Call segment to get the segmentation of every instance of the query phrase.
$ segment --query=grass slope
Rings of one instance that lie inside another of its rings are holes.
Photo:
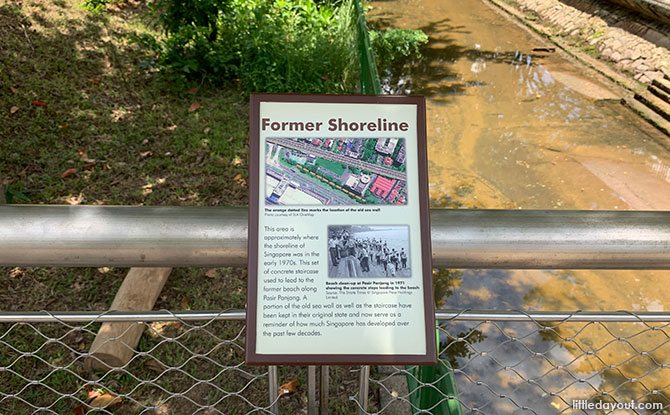
[[[103,13],[91,13],[75,0],[27,0],[0,4],[0,182],[26,195],[35,204],[193,205],[247,205],[248,101],[236,84],[212,89],[205,78],[200,85],[172,86],[145,65],[152,59],[151,52],[132,40],[139,34],[158,35],[145,22],[146,5],[131,1],[114,3]],[[76,414],[76,407],[86,400],[88,386],[130,396],[107,411],[117,414],[150,413],[182,414],[213,406],[198,413],[248,413],[254,405],[267,406],[267,381],[261,368],[240,367],[243,357],[243,323],[210,323],[204,329],[181,324],[148,324],[139,348],[162,362],[153,365],[149,356],[137,356],[124,372],[85,373],[82,362],[99,325],[92,324],[82,330],[60,324],[0,325],[0,367],[11,367],[12,373],[0,377],[0,395],[18,393],[19,399],[0,401],[0,413],[34,413],[36,407],[47,407],[56,414]],[[107,310],[127,270],[123,269],[32,268],[0,268],[0,308],[6,311],[63,310]],[[220,269],[206,277],[204,269],[175,268],[156,305],[159,310],[244,308],[246,291],[246,269]],[[355,407],[347,399],[356,390],[356,374],[349,368],[332,368],[331,373],[331,413],[352,413]],[[298,392],[281,400],[281,413],[306,413],[306,381],[303,369],[281,368],[280,383],[297,376],[301,381]],[[165,366],[180,367],[178,371],[166,370]],[[222,344],[220,340],[235,339],[231,344]],[[49,343],[48,338],[59,338],[59,343]]]
[[[0,11],[0,111],[3,121],[0,125],[0,177],[20,189],[35,203],[64,203],[74,196],[89,204],[106,204],[237,205],[245,203],[247,194],[243,177],[246,173],[248,107],[242,93],[234,88],[220,89],[178,90],[156,79],[156,74],[142,70],[139,65],[151,57],[148,51],[132,41],[135,35],[147,32],[138,13],[121,10],[107,14],[92,14],[75,2],[64,0],[52,3],[27,0],[19,8],[16,4],[3,5]],[[78,172],[61,179],[62,174],[70,168]],[[197,110],[189,111],[194,101],[201,105]]]

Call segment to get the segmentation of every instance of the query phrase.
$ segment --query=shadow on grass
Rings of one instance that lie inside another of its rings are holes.
[[[154,58],[151,51],[132,41],[136,35],[153,32],[142,24],[142,16],[127,11],[98,14],[85,11],[77,1],[42,2],[29,0],[0,6],[0,179],[28,196],[32,203],[151,205],[246,205],[248,196],[246,188],[248,112],[246,97],[234,85],[214,88],[205,82],[196,90],[171,83],[154,72],[141,69],[139,63]],[[94,324],[83,328],[60,324],[0,325],[0,367],[11,370],[0,377],[0,413],[34,413],[36,408],[47,407],[56,413],[69,414],[87,398],[86,383],[119,394],[131,394],[113,413],[136,413],[138,408],[161,405],[171,413],[190,413],[204,405],[215,405],[230,414],[243,398],[260,406],[267,405],[267,386],[263,387],[263,376],[251,382],[225,368],[242,364],[243,338],[238,338],[242,322],[212,324],[206,329],[172,328],[161,337],[152,335],[149,325],[138,349],[158,358],[165,367],[145,364],[146,357],[136,356],[126,372],[88,373],[83,368],[83,355],[88,351],[98,326]],[[6,311],[64,310],[107,310],[125,273],[125,269],[0,268],[0,308]],[[205,277],[205,269],[175,269],[157,302],[156,310],[244,308],[246,293],[246,270],[220,269],[216,278]],[[213,379],[218,388],[204,390],[206,381]],[[221,347],[219,340],[233,340],[228,347]],[[247,369],[255,377],[265,369]],[[194,101],[200,104],[199,110],[188,111]],[[196,358],[192,353],[206,354],[210,359]],[[182,398],[171,398],[174,393],[183,393]],[[16,394],[16,399],[5,399],[7,394]]]
[[[63,12],[59,6],[25,2],[23,6],[7,5],[0,7],[0,49],[3,56],[0,60],[0,107],[6,122],[1,123],[0,176],[5,182],[18,183],[33,203],[212,205],[246,205],[247,105],[244,95],[235,87],[210,88],[205,85],[196,92],[188,93],[189,86],[179,87],[153,72],[140,69],[138,63],[152,59],[152,52],[132,41],[139,33],[151,33],[136,21],[121,21],[114,16],[89,13],[73,3]],[[188,111],[193,101],[201,105],[197,111]],[[77,169],[76,173],[61,177],[68,169]]]
[[[155,59],[152,51],[133,41],[140,34],[156,35],[143,24],[145,5],[117,3],[105,14],[86,12],[76,0],[60,0],[56,3],[24,0],[21,6],[9,3],[0,7],[0,180],[22,191],[35,203],[57,204],[182,205],[247,205],[248,107],[246,96],[236,85],[214,87],[206,81],[198,85],[177,85],[142,64]],[[71,326],[62,324],[0,325],[0,367],[12,370],[0,377],[0,413],[29,414],[41,407],[69,415],[87,399],[87,386],[129,396],[108,411],[118,414],[151,413],[245,413],[268,404],[266,368],[249,368],[243,365],[243,322],[211,322],[201,329],[184,324],[155,325],[147,323],[138,351],[126,370],[105,373],[84,371],[83,363],[99,325]],[[0,308],[6,311],[68,311],[108,309],[127,269],[0,268]],[[245,307],[247,270],[232,268],[216,270],[216,277],[199,268],[174,268],[154,308],[174,310],[217,310]],[[356,393],[358,373],[351,367],[331,368],[331,413],[349,414],[356,410],[348,397]],[[297,392],[279,400],[282,413],[300,413],[306,410],[305,368],[287,367],[280,370],[280,384],[295,378],[302,380]],[[201,104],[198,110],[188,111],[194,102]],[[16,394],[16,398],[4,399],[9,394]]]

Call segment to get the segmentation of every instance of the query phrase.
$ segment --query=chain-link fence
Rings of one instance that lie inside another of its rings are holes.
[[[165,321],[142,322],[144,332],[136,352],[127,364],[107,371],[87,370],[86,359],[100,360],[95,354],[88,353],[105,314],[84,324],[73,323],[54,315],[42,318],[42,322],[20,322],[2,325],[0,331],[0,414],[31,414],[35,413],[82,414],[92,409],[100,409],[106,413],[124,414],[139,413],[203,413],[252,413],[268,406],[267,368],[244,367],[244,322],[219,319],[226,313],[216,316],[194,321],[177,318]]]
[[[587,316],[572,320],[577,314],[558,313],[561,320],[551,321],[552,316],[515,313],[503,314],[479,312],[480,319],[459,320],[459,315],[440,324],[440,350],[444,368],[427,373],[419,368],[382,368],[371,381],[380,392],[382,404],[379,411],[396,410],[406,413],[474,414],[661,414],[670,412],[670,340],[667,316],[659,314],[606,313]],[[457,391],[448,389],[450,377],[454,379]]]
[[[331,414],[370,413],[395,414],[425,413],[438,414],[661,414],[670,412],[670,313],[506,313],[465,311],[461,312],[439,312],[440,365],[432,367],[362,367],[330,368],[326,390],[321,391]],[[266,368],[244,366],[244,312],[173,313],[167,311],[146,313],[0,313],[0,414],[81,414],[99,412],[115,414],[191,414],[306,413],[315,399],[314,373],[299,367]],[[98,359],[88,352],[102,321],[133,321],[144,326],[143,335],[128,364],[107,371],[87,369],[86,359]]]

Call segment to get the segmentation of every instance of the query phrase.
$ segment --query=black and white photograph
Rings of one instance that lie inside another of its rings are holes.
[[[411,277],[411,269],[409,249],[409,226],[359,225],[353,225],[337,226],[333,225],[328,227],[328,278],[406,278]]]

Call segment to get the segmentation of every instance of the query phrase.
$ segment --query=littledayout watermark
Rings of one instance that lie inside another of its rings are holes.
[[[630,410],[659,410],[663,409],[663,403],[659,402],[638,402],[634,401],[624,402],[605,402],[601,401],[593,402],[586,400],[573,400],[572,405],[572,409],[600,409],[608,411],[611,411],[619,409]]]

